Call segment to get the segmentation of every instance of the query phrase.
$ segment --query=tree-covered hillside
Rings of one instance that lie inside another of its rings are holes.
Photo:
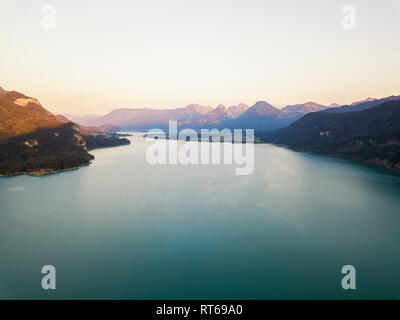
[[[262,141],[286,146],[300,150],[320,153],[348,158],[383,167],[400,172],[400,101],[390,101],[363,111],[342,113],[320,112],[310,113],[285,128],[279,129],[272,132],[264,132],[258,133],[258,138]]]

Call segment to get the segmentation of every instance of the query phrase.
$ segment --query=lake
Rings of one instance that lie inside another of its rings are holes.
[[[284,148],[262,144],[255,145],[255,166],[253,175],[235,176],[234,165],[149,165],[144,154],[149,143],[136,134],[128,146],[90,151],[96,158],[91,166],[39,177],[22,175],[0,178],[0,299],[337,299],[400,298],[400,176],[387,171],[340,159],[291,151]],[[48,264],[54,265],[57,272],[57,289],[46,291],[41,288],[41,267]],[[345,265],[354,265],[357,273],[357,290],[343,290],[341,268]]]

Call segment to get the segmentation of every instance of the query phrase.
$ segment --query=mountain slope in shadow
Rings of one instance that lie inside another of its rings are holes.
[[[41,106],[38,100],[24,95],[15,91],[6,91],[0,87],[0,175],[10,175],[22,173],[40,174],[75,168],[89,164],[94,157],[88,153],[86,138],[91,148],[122,145],[131,143],[128,139],[112,138],[105,134],[91,136],[92,131],[96,128],[79,127],[64,117],[56,116]]]
[[[264,142],[287,146],[299,150],[319,153],[347,158],[382,167],[400,172],[400,101],[389,101],[362,111],[337,113],[325,111],[310,113],[288,126],[271,132],[262,132],[256,133],[259,139]]]
[[[80,134],[79,129],[74,123],[68,123],[52,128],[41,128],[26,134],[16,136],[0,142],[0,175],[10,175],[23,173],[36,174],[38,175],[63,170],[76,168],[84,165],[88,165],[94,157],[87,152],[86,143]]]

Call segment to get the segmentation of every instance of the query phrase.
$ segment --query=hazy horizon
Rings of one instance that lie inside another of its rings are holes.
[[[64,115],[69,115],[78,117],[87,116],[102,116],[107,114],[115,110],[122,109],[144,109],[165,110],[183,108],[189,105],[199,105],[205,107],[210,107],[214,109],[221,105],[225,106],[227,108],[238,105],[242,103],[246,104],[248,107],[252,107],[255,103],[261,101],[266,102],[279,109],[281,109],[287,106],[294,105],[309,103],[309,102],[320,104],[316,101],[311,101],[311,100],[287,105],[279,106],[274,105],[268,102],[268,100],[264,100],[260,99],[251,103],[246,103],[242,102],[231,105],[227,105],[222,103],[214,106],[206,105],[202,105],[198,103],[193,102],[182,106],[178,106],[170,108],[146,107],[119,107],[113,108],[103,113],[90,113],[76,114],[68,112],[60,112]],[[389,96],[381,97],[366,97],[354,100],[348,103],[349,104],[360,101],[365,100],[369,98],[374,98],[378,100],[384,98],[394,95],[395,96],[400,95],[395,93]],[[324,106],[328,106],[334,103],[333,103],[324,105]],[[345,104],[341,104],[342,106],[347,105]]]
[[[7,90],[15,90],[36,98],[53,113],[67,113],[79,116],[90,114],[105,114],[117,108],[144,108],[167,109],[183,107],[191,103],[213,107],[222,104],[228,107],[242,102],[250,106],[262,99],[277,107],[312,101],[326,106],[332,103],[347,104],[370,97],[378,98],[399,94],[400,82],[399,41],[395,41],[400,30],[400,3],[394,0],[376,1],[353,0],[349,3],[338,0],[323,2],[317,0],[268,2],[259,0],[230,2],[225,0],[196,2],[192,1],[119,1],[112,3],[101,1],[19,1],[4,0],[2,4],[2,14],[0,33],[4,45],[0,52],[1,86]],[[356,10],[356,27],[353,31],[342,28],[343,5],[353,5]],[[41,26],[46,13],[41,12],[49,4],[56,9],[55,29],[47,30]]]
[[[95,113],[97,112],[89,113],[75,113],[67,111],[53,112],[55,114],[61,114],[66,116],[70,115],[71,116],[79,117],[88,116],[102,116],[112,112],[112,111],[120,109],[143,109],[166,110],[173,109],[184,108],[189,105],[199,105],[205,107],[210,107],[214,109],[221,105],[227,108],[241,104],[245,104],[249,107],[251,107],[258,102],[266,102],[279,109],[281,109],[287,106],[304,104],[309,103],[315,103],[323,105],[328,106],[335,103],[335,102],[328,104],[323,104],[316,101],[311,100],[279,106],[268,102],[268,100],[264,99],[260,99],[250,103],[240,102],[232,105],[228,105],[221,103],[217,105],[203,105],[195,102],[191,102],[184,105],[169,108],[155,107],[150,106],[136,107],[123,106],[112,108],[102,113]],[[369,96],[367,97],[361,98],[351,101],[347,104],[349,104],[365,100],[371,98],[378,99],[386,98],[388,96],[380,97]],[[7,91],[19,91],[15,89],[5,88],[0,85],[0,89],[1,88]],[[396,96],[400,94],[394,93],[389,96]],[[33,96],[32,97],[37,99],[41,102],[39,97]],[[51,108],[48,108],[44,105],[45,108],[52,112]],[[24,92],[20,92],[20,93],[24,94]],[[345,104],[339,104],[342,105],[347,105]]]

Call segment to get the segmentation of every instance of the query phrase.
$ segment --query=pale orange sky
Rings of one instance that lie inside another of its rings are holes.
[[[324,104],[337,103],[344,104],[369,97],[382,97],[400,93],[400,40],[400,2],[396,0],[363,0],[351,1],[356,10],[356,30],[342,29],[342,6],[349,3],[337,0],[326,1],[312,0],[297,1],[293,0],[268,1],[264,0],[166,1],[157,0],[137,1],[54,1],[3,0],[0,16],[0,35],[2,42],[0,53],[0,86],[10,90],[16,90],[39,99],[46,108],[55,113],[86,114],[102,114],[116,108],[131,107],[177,108],[192,103],[214,106],[221,104],[229,106],[242,102],[251,105],[258,100],[265,100],[276,106],[313,101]],[[43,7],[52,4],[56,10],[56,29],[48,30],[42,29]]]

